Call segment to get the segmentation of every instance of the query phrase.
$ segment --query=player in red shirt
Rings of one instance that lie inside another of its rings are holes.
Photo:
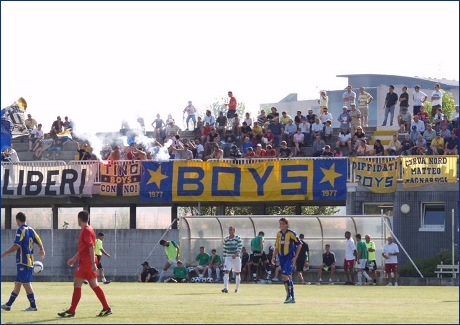
[[[91,288],[92,288],[104,308],[99,314],[100,317],[112,314],[111,308],[109,306],[104,293],[97,281],[97,267],[95,253],[95,246],[96,236],[93,228],[88,224],[89,220],[89,212],[84,210],[78,213],[78,223],[82,230],[80,232],[78,244],[78,251],[72,258],[68,260],[67,264],[72,267],[78,259],[78,264],[74,276],[74,288],[71,305],[69,309],[57,314],[61,317],[67,318],[75,316],[75,311],[81,297],[82,291],[82,285],[85,279],[87,279]]]
[[[229,90],[228,95],[230,98],[229,103],[224,105],[228,106],[227,118],[232,120],[236,112],[237,106],[237,102],[235,96],[234,98],[231,90],[230,92]]]

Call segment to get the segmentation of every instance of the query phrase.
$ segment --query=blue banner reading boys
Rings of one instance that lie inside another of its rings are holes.
[[[140,188],[140,198],[142,201],[163,202],[172,202],[172,196],[173,188],[172,190],[173,178],[173,162],[148,162],[142,161],[142,174]]]
[[[313,200],[346,200],[347,163],[347,159],[318,159],[314,161]]]

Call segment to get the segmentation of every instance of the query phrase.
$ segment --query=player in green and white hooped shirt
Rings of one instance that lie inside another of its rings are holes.
[[[241,279],[240,275],[241,271],[241,261],[242,241],[240,237],[235,235],[235,227],[230,225],[229,230],[229,236],[225,237],[223,241],[223,248],[224,268],[225,274],[223,278],[224,282],[224,287],[221,292],[228,293],[229,273],[231,269],[236,274],[235,279],[235,293],[239,292],[239,287]]]
[[[178,244],[174,241],[172,241],[160,240],[160,245],[164,246],[166,255],[168,259],[168,260],[164,266],[163,270],[161,271],[160,276],[158,282],[160,282],[163,280],[164,274],[169,268],[172,264],[174,266],[172,267],[177,267],[177,262],[179,259],[180,248]]]

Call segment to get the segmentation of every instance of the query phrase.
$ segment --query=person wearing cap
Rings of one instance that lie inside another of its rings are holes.
[[[434,138],[431,142],[430,148],[432,155],[443,155],[444,153],[445,142],[443,138],[441,137],[441,133],[437,131],[435,139]]]
[[[401,112],[404,107],[407,111],[409,107],[409,95],[407,92],[408,87],[404,85],[401,90],[403,92],[399,95],[399,99],[400,111]]]
[[[348,111],[348,107],[347,106],[343,106],[342,109],[342,113],[338,116],[337,120],[339,121],[340,125],[340,129],[342,129],[345,127],[349,130],[350,130],[350,126],[351,118]]]
[[[159,277],[159,273],[157,269],[153,267],[150,267],[148,261],[146,261],[141,264],[143,266],[143,270],[142,271],[138,273],[138,282],[146,282],[144,283],[153,282],[157,282]]]
[[[411,124],[411,120],[412,118],[410,112],[409,112],[407,107],[401,107],[401,110],[397,117],[399,126],[404,125],[406,129],[409,129]]]
[[[395,86],[391,85],[389,87],[389,91],[386,95],[386,96],[383,108],[385,111],[385,117],[382,126],[386,126],[387,124],[388,116],[390,113],[390,126],[392,126],[394,117],[395,106],[398,101],[398,96],[394,91],[394,87]]]
[[[352,86],[350,85],[348,85],[345,92],[343,93],[342,97],[343,101],[343,105],[349,107],[353,104],[355,103],[356,95],[356,93],[352,90]]]
[[[98,267],[99,276],[101,277],[101,281],[105,284],[109,284],[111,281],[106,279],[105,276],[103,267],[101,262],[102,254],[103,254],[109,258],[110,258],[110,254],[105,251],[103,247],[103,241],[105,237],[104,233],[100,232],[99,232],[96,240],[95,247],[95,253],[97,261],[97,269]]]
[[[422,91],[420,91],[420,86],[418,85],[416,85],[414,89],[413,96],[413,115],[418,115],[418,114],[420,111],[421,107],[423,107],[423,104],[427,99],[428,98],[426,94]]]
[[[361,118],[361,122],[362,126],[368,126],[369,105],[372,102],[373,98],[368,92],[366,92],[364,87],[360,87],[360,93],[358,97],[358,108],[362,114]]]
[[[255,147],[254,153],[256,158],[257,157],[264,158],[266,155],[266,151],[262,148],[262,144],[258,143]]]
[[[415,115],[411,124],[411,129],[414,126],[416,126],[417,130],[420,134],[423,134],[425,130],[425,124],[424,122],[420,120],[418,115]]]
[[[434,86],[434,89],[436,90],[433,91],[431,96],[432,106],[431,116],[434,117],[436,113],[438,108],[441,108],[442,110],[442,99],[443,95],[441,91],[440,90],[440,86],[437,82]]]
[[[333,286],[334,283],[332,279],[334,275],[336,261],[335,254],[330,250],[331,248],[330,244],[326,244],[325,247],[325,253],[322,254],[322,264],[320,268],[319,267],[318,276],[319,280],[318,281],[318,285],[320,285],[322,281],[322,272],[331,272],[329,279],[329,284]]]
[[[414,124],[411,128],[409,135],[410,135],[411,141],[415,142],[417,138],[420,133],[418,132],[416,124],[415,126]]]
[[[387,151],[390,156],[395,156],[399,155],[401,148],[401,143],[398,139],[398,135],[396,134],[394,134],[392,140],[391,139]]]
[[[253,149],[253,147],[248,147],[246,153],[244,154],[244,158],[248,158],[255,157],[255,153]]]
[[[287,147],[287,145],[286,141],[282,141],[280,145],[279,154],[278,153],[278,158],[290,158],[292,157],[292,153],[291,149]]]
[[[361,112],[358,108],[357,110],[355,103],[351,103],[351,110],[349,114],[351,119],[351,133],[357,132],[356,131],[358,126],[361,126]]]

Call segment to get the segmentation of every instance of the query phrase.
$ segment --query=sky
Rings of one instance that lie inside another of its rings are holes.
[[[47,130],[58,115],[67,116],[75,123],[77,134],[119,130],[122,120],[135,121],[138,115],[144,118],[149,131],[157,113],[165,120],[170,112],[183,130],[182,112],[190,99],[199,112],[216,100],[222,101],[230,89],[238,101],[246,103],[246,110],[255,115],[262,103],[278,102],[290,93],[298,93],[298,100],[318,98],[319,90],[344,89],[348,81],[335,75],[367,73],[443,78],[459,80],[459,2],[230,2],[54,2],[5,2],[1,1],[1,100],[2,108],[10,105],[22,95],[28,103],[27,111]]]

